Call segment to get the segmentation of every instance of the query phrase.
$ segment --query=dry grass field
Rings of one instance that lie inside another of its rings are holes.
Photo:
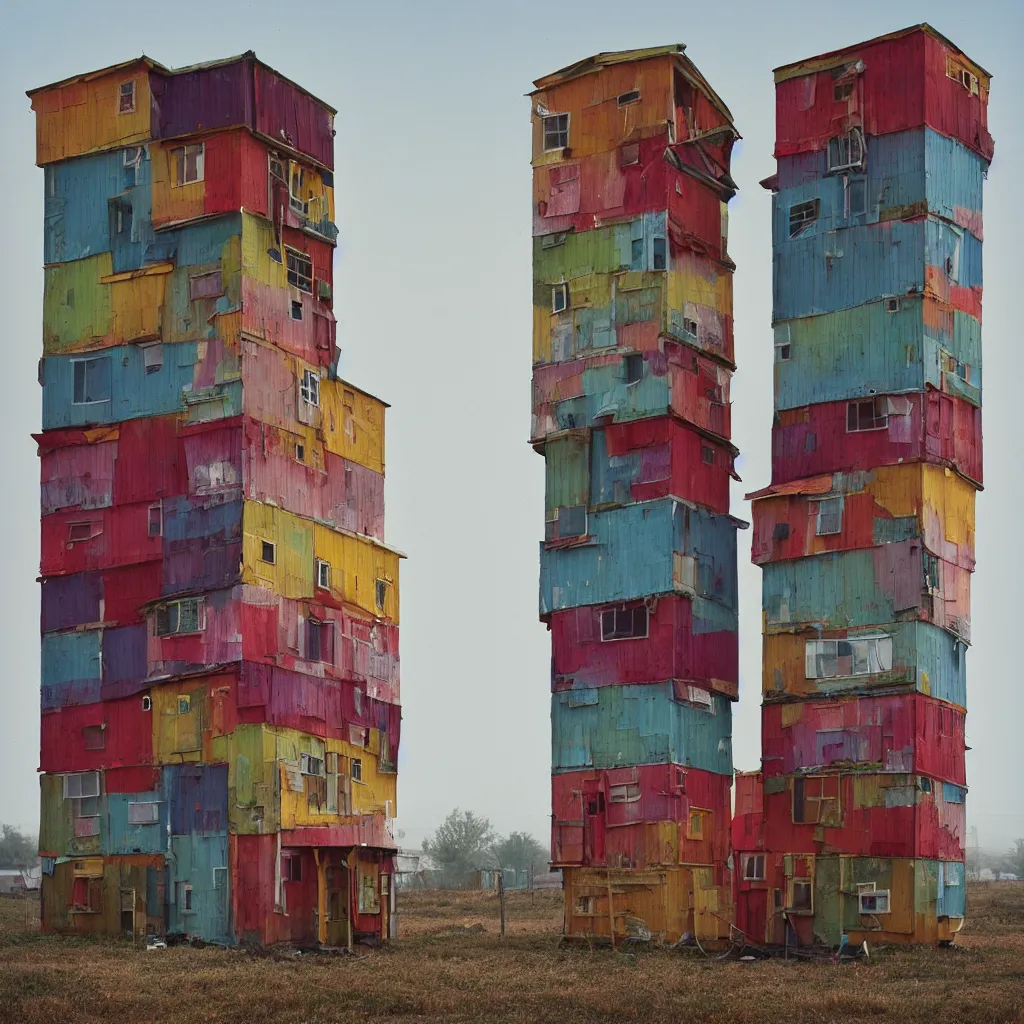
[[[886,1021],[939,1023],[1024,1021],[1024,883],[982,883],[969,888],[969,924],[954,949],[877,950],[869,960],[850,964],[710,961],[693,952],[650,951],[636,954],[560,947],[560,893],[509,893],[507,936],[499,938],[497,899],[485,893],[405,892],[400,897],[402,939],[387,949],[361,951],[355,956],[256,956],[246,952],[178,947],[152,953],[119,941],[91,941],[39,935],[35,902],[0,898],[0,1022],[24,1024],[107,1021],[129,1024],[212,1022],[219,1024],[329,1024],[353,1021],[547,1022],[569,1024],[586,1021],[717,1022],[732,1024]]]

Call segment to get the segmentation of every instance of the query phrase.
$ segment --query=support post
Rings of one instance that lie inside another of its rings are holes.
[[[327,945],[327,901],[326,878],[326,863],[321,857],[321,852],[319,848],[314,848],[313,852],[316,865],[317,875],[318,941],[319,945]]]
[[[609,868],[607,875],[608,908],[610,927],[610,935],[611,947],[614,952],[615,948],[615,919],[611,873]]]
[[[505,932],[505,892],[503,872],[499,867],[498,878],[499,911],[500,917],[500,936],[504,938]]]

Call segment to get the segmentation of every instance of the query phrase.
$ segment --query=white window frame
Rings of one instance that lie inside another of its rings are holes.
[[[181,598],[163,603],[153,614],[153,628],[154,636],[169,636],[193,634],[202,632],[205,628],[205,600],[202,596]],[[181,629],[182,606],[195,602],[197,626],[193,629]],[[176,628],[163,632],[159,632],[159,618],[161,611],[166,611],[169,625],[170,621],[170,611],[172,607],[176,608]]]
[[[841,496],[825,497],[817,501],[815,531],[817,536],[829,536],[841,534],[843,526],[844,498]]]
[[[847,133],[830,138],[826,144],[827,173],[834,173],[845,170],[860,169],[864,164],[865,150],[864,137],[860,128],[854,127]],[[842,160],[844,147],[846,152],[846,161]],[[857,151],[854,157],[854,147],[855,143]],[[835,155],[832,151],[835,143]],[[837,160],[833,163],[833,155]]]
[[[97,770],[92,772],[66,773],[62,775],[63,799],[77,799],[100,796],[100,774]],[[88,787],[89,791],[85,791],[84,784],[87,780],[93,784]]]
[[[687,684],[686,693],[686,699],[692,705],[713,715],[717,712],[714,697],[711,691],[691,684]]]
[[[877,675],[892,670],[892,637],[887,634],[879,634],[868,636],[856,636],[844,638],[807,640],[805,646],[805,679],[838,679]],[[839,644],[846,644],[852,647],[864,645],[859,661],[866,667],[861,671],[857,671],[857,655],[851,651],[851,672],[842,674],[838,672]],[[818,658],[830,658],[836,662],[837,672],[830,674],[818,671]]]
[[[637,783],[624,783],[620,784],[610,785],[608,793],[608,800],[610,804],[625,804],[636,803],[640,801],[642,797],[641,786]]]
[[[326,777],[325,764],[325,760],[309,753],[300,753],[300,774],[315,777]]]
[[[135,113],[137,108],[137,83],[135,78],[129,80],[120,82],[118,88],[118,98],[117,111],[119,116],[129,114]],[[122,101],[126,95],[130,95],[130,105],[123,108]],[[129,93],[125,92],[125,86],[129,86]]]
[[[172,182],[172,187],[182,187],[204,181],[205,169],[205,142],[188,143],[174,148],[170,151],[170,155],[175,164]],[[195,157],[195,177],[188,177],[188,159],[190,155]]]
[[[744,881],[765,881],[765,867],[766,855],[763,853],[746,853],[741,855],[742,871],[742,877]]]
[[[557,314],[565,312],[569,310],[569,288],[567,282],[558,282],[552,288],[552,314]]]
[[[128,823],[135,825],[149,825],[160,824],[160,801],[137,801],[128,803]],[[145,812],[138,810],[145,808]],[[145,817],[140,816],[145,813]]]
[[[774,339],[775,363],[790,361],[792,357],[791,351],[792,345],[790,326],[788,323],[784,325],[776,325],[774,329]],[[785,332],[783,336],[782,328]]]
[[[649,637],[650,629],[650,610],[643,604],[628,607],[618,606],[599,609],[599,623],[602,642],[614,642],[628,640],[645,639]],[[617,623],[613,620],[612,629],[606,635],[605,616],[610,614],[616,617],[620,614],[629,614],[633,622],[635,614],[641,607],[645,611],[645,628],[643,634],[638,634],[631,632],[627,635],[618,635]]]
[[[362,783],[362,758],[350,758],[350,780]]]
[[[325,560],[316,558],[316,585],[318,589],[326,590],[330,590],[331,564]]]
[[[110,356],[92,356],[88,357],[76,358],[71,359],[72,367],[72,405],[76,406],[106,404],[111,401],[111,397],[96,399],[83,398],[81,401],[76,398],[77,391],[75,377],[77,372],[76,368],[79,364],[84,366],[83,375],[83,392],[88,395],[88,373],[90,364],[101,364],[105,362],[109,365]]]
[[[188,882],[183,881],[178,883],[180,889],[179,908],[179,912],[183,914],[196,912],[193,899],[194,887]]]
[[[889,914],[891,901],[890,890],[886,889],[882,890],[874,888],[861,890],[858,885],[858,914],[872,916],[880,914]],[[874,906],[869,907],[865,905],[874,901]],[[879,906],[879,902],[885,905]]]
[[[571,117],[569,113],[548,113],[541,116],[542,140],[542,147],[544,152],[554,152],[566,149],[569,145],[571,125]],[[550,133],[548,127],[550,121],[555,125]],[[564,117],[564,130],[560,123]],[[549,145],[549,136],[553,141]]]
[[[305,369],[300,382],[300,399],[308,405],[318,408],[320,407],[320,376],[315,370]]]

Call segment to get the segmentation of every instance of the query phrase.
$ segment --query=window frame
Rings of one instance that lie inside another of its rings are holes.
[[[844,495],[821,497],[816,501],[815,524],[815,536],[835,536],[843,533]]]
[[[163,516],[162,499],[148,505],[147,516],[147,537],[163,537]],[[154,511],[156,515],[154,520]]]
[[[556,152],[569,148],[571,124],[571,113],[565,113],[549,113],[541,116],[542,141],[542,152]],[[549,131],[549,122],[555,122],[554,131]],[[554,141],[549,145],[549,137]],[[564,129],[561,123],[564,118]]]
[[[650,634],[650,612],[646,604],[640,603],[633,605],[617,605],[599,610],[599,625],[601,642],[613,642],[625,640],[648,639]],[[618,616],[628,614],[630,618],[629,633],[624,631],[625,627],[620,627],[618,623]],[[636,632],[636,613],[643,611],[643,633]],[[611,630],[606,632],[606,618],[609,615],[613,616]]]
[[[766,856],[764,852],[758,853],[741,853],[742,880],[762,882],[766,880]],[[752,873],[751,869],[752,865],[755,869]],[[759,865],[759,872],[756,870]]]
[[[831,174],[851,170],[858,170],[863,168],[865,160],[866,147],[863,133],[859,127],[853,127],[847,132],[829,138],[826,145],[826,173]],[[855,140],[859,151],[855,160],[853,154],[853,145]],[[844,144],[846,151],[846,162],[842,160]],[[835,147],[835,156],[837,162],[833,163],[833,147]]]
[[[570,309],[569,287],[567,282],[558,282],[552,286],[552,315],[554,315],[566,312]],[[558,296],[561,296],[562,301],[560,306],[558,300]]]
[[[872,889],[859,890],[857,894],[858,906],[858,914],[862,916],[872,916],[891,913],[891,891],[887,889],[877,889],[872,885]],[[884,900],[884,909],[877,906],[870,909],[865,909],[865,901],[875,901]]]
[[[192,635],[203,632],[205,628],[205,598],[201,596],[191,596],[164,602],[155,609],[153,615],[153,636],[162,637],[184,635]],[[181,606],[195,602],[197,627],[193,629],[181,629]],[[176,608],[176,628],[160,632],[160,614],[166,611],[168,626],[170,622],[170,611],[172,607]]]
[[[315,571],[316,587],[321,590],[330,591],[331,587],[330,576],[331,578],[331,564],[327,561],[320,558],[315,558]]]
[[[888,634],[875,634],[875,635],[834,638],[815,638],[805,640],[805,679],[843,679],[879,675],[892,671],[892,637]],[[864,652],[864,662],[867,666],[867,671],[844,673],[838,671],[840,658],[850,657],[852,670],[857,667],[856,654],[852,649],[848,655],[840,653],[839,644],[853,645],[862,643],[869,645]],[[829,674],[819,673],[819,659],[831,658],[836,663],[836,672]],[[833,653],[829,654],[823,645],[834,645]],[[807,673],[813,659],[814,664],[812,676]],[[874,669],[871,664],[872,660],[876,661],[880,667]],[[889,667],[881,667],[887,659]]]
[[[361,783],[363,782],[362,773],[362,758],[351,757],[349,767],[349,776],[352,781]]]
[[[291,246],[285,245],[285,266],[288,285],[309,294],[313,294],[314,267],[311,254],[302,251]],[[308,275],[305,271],[305,265],[308,265]],[[296,266],[291,265],[293,260]]]
[[[383,613],[386,607],[388,590],[391,582],[381,577],[375,577],[375,606],[379,612]]]
[[[619,108],[641,101],[641,90],[635,89],[619,94],[616,99]]]
[[[299,382],[300,394],[300,400],[312,407],[320,409],[320,376],[316,371],[306,368]]]
[[[794,876],[789,881],[788,905],[787,912],[792,914],[813,915],[814,899],[814,893],[813,878],[806,876]],[[797,907],[795,898],[797,885],[806,886],[807,896],[806,906]]]
[[[669,255],[667,240],[665,236],[657,235],[652,238],[651,263],[651,267],[652,271],[668,271]]]
[[[821,200],[817,197],[813,199],[790,205],[788,211],[789,239],[793,239],[805,234],[810,227],[817,222],[820,217]],[[800,211],[807,212],[811,216],[803,216]]]
[[[889,416],[888,399],[883,396],[871,396],[873,397],[853,399],[847,401],[847,422],[846,429],[847,433],[863,433],[887,429]],[[867,405],[871,406],[871,426],[861,426],[861,408]],[[855,416],[857,426],[851,426],[851,415]],[[884,413],[879,413],[879,408],[884,408]]]
[[[133,78],[128,80],[120,82],[118,88],[118,116],[135,113],[137,109],[137,80]],[[130,105],[126,107],[123,102],[126,96],[130,96]],[[125,90],[126,85],[129,90],[126,94]]]
[[[642,791],[639,783],[634,782],[609,785],[608,794],[608,804],[630,804],[639,802],[642,798]]]
[[[175,163],[174,171],[171,182],[172,187],[180,188],[205,181],[205,141],[196,143],[185,143],[170,150],[170,157]],[[195,177],[188,177],[188,161],[190,155],[195,157],[194,165]]]
[[[266,564],[272,565],[276,565],[276,542],[260,537],[260,551],[258,560]],[[268,553],[270,557],[267,557]]]
[[[128,824],[139,826],[159,825],[160,821],[160,801],[129,801],[127,808],[127,816]],[[133,817],[133,808],[150,808],[150,819],[142,820]]]
[[[99,797],[101,794],[100,771],[89,771],[87,772],[78,772],[62,773],[62,799],[79,799],[91,797]],[[83,780],[87,778],[95,779],[95,792],[82,793],[81,781],[78,784],[79,793],[72,793],[69,784],[70,779]]]
[[[79,406],[105,404],[110,403],[112,399],[110,395],[105,398],[88,398],[89,367],[93,364],[110,366],[110,356],[105,354],[100,356],[91,356],[75,357],[71,359],[72,369],[72,400],[71,404]],[[83,366],[82,392],[83,396],[80,400],[77,396],[79,392],[77,377],[78,373],[77,366]],[[108,383],[108,389],[112,383],[112,378]]]

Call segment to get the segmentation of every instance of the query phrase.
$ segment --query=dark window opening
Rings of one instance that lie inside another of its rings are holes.
[[[608,609],[601,612],[601,641],[638,638],[646,638],[648,634],[648,608],[642,604],[631,607],[623,607]]]
[[[641,94],[639,90],[633,90],[628,92],[618,95],[617,100],[617,105],[620,107],[634,103],[640,100]]]
[[[701,445],[701,456],[703,464],[711,465],[715,465],[715,451],[712,447],[705,445]]]
[[[798,236],[808,229],[818,218],[820,209],[820,199],[815,199],[791,206],[789,212],[789,237],[793,238]]]
[[[644,362],[642,354],[636,353],[625,356],[624,361],[625,380],[627,385],[631,385],[639,383],[643,375],[643,364]]]
[[[888,421],[888,400],[882,396],[868,399],[848,402],[847,431],[851,432],[870,431],[887,427]]]
[[[293,320],[300,321],[303,319],[303,314],[302,303],[296,300],[292,300],[291,305],[291,317]]]
[[[667,250],[666,239],[663,237],[655,237],[653,241],[652,265],[654,271],[667,269]]]
[[[543,147],[545,151],[564,149],[569,146],[569,114],[555,114],[543,117]]]
[[[853,82],[835,83],[833,90],[834,100],[838,102],[846,100],[851,96],[854,87]]]
[[[271,564],[275,564],[276,558],[276,547],[274,543],[264,540],[261,543],[261,561]]]

